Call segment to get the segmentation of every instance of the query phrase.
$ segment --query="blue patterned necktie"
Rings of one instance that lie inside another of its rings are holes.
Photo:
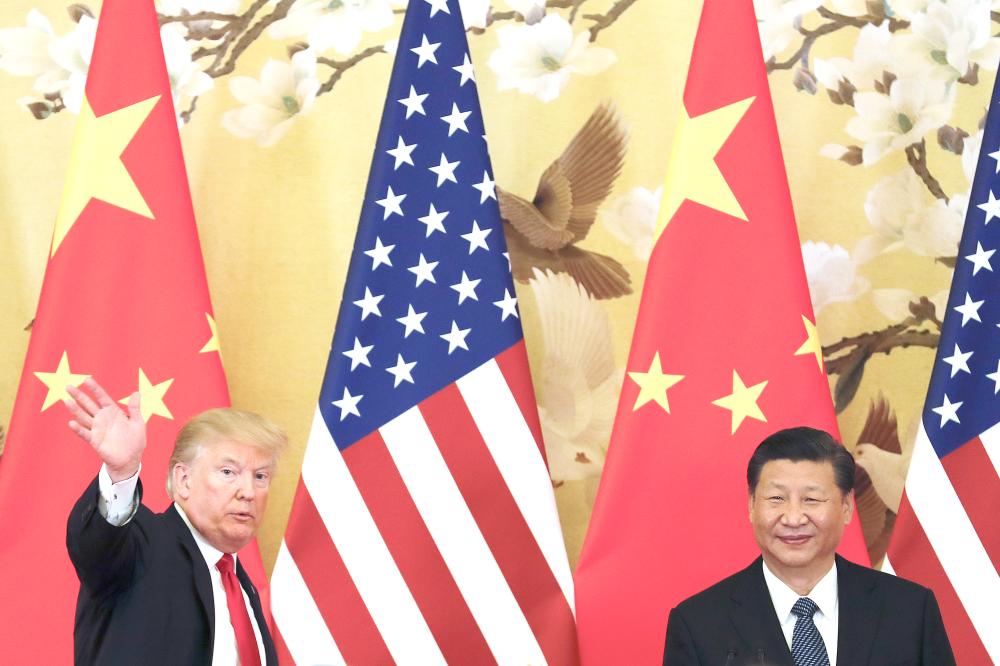
[[[830,666],[828,655],[822,638],[813,620],[813,616],[818,609],[817,604],[807,596],[797,599],[791,610],[796,617],[796,621],[793,631],[792,645],[791,650],[795,666]]]

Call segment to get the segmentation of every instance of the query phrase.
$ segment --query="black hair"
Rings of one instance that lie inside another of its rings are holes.
[[[754,493],[760,477],[761,471],[766,463],[775,460],[830,462],[834,471],[835,483],[845,496],[854,489],[855,473],[855,462],[852,455],[830,434],[822,430],[801,426],[778,431],[764,439],[758,446],[749,460],[747,471],[747,479],[749,494]]]

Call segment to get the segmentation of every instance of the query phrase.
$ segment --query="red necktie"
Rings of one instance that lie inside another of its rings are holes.
[[[225,553],[219,560],[217,567],[221,574],[223,585],[225,589],[230,618],[235,633],[239,658],[241,666],[261,666],[260,657],[253,629],[243,596],[240,584],[234,570],[234,560],[231,554]]]

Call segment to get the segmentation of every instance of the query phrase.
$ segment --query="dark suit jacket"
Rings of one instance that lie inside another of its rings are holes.
[[[914,583],[855,564],[837,556],[839,611],[837,662],[840,666],[893,666],[912,665],[945,666],[955,664],[936,601],[931,591]],[[761,557],[747,568],[683,602],[671,611],[668,622],[664,658],[664,666],[717,666],[770,665],[793,666],[792,658],[773,607],[763,574]]]
[[[161,514],[155,514],[141,504],[132,520],[119,528],[111,525],[98,512],[98,483],[95,478],[72,509],[67,525],[67,548],[81,583],[78,599],[74,633],[75,664],[88,665],[162,664],[171,666],[211,664],[215,622],[213,594],[209,570],[191,532],[173,505]],[[249,598],[262,637],[268,666],[277,665],[277,655],[262,612],[258,594],[242,566],[237,561],[237,575]],[[137,490],[141,499],[141,483]]]

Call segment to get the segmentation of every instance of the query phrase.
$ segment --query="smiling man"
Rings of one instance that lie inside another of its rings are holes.
[[[853,514],[854,459],[827,432],[801,426],[776,432],[759,444],[748,464],[749,517],[762,556],[743,570],[679,604],[669,615],[664,656],[664,666],[714,665],[855,666],[892,664],[947,665],[955,663],[933,592],[919,585],[851,563],[834,553]]]
[[[193,418],[179,431],[168,468],[167,490],[175,502],[164,512],[156,515],[141,503],[142,485],[138,478],[147,437],[137,392],[130,398],[126,414],[94,380],[88,378],[85,391],[69,387],[70,428],[93,448],[103,463],[99,473],[70,512],[67,529],[67,548],[81,583],[74,634],[76,664],[199,664],[257,666],[278,664],[257,592],[234,554],[253,539],[265,511],[271,479],[287,437],[281,430],[257,414],[231,409],[211,409]]]

